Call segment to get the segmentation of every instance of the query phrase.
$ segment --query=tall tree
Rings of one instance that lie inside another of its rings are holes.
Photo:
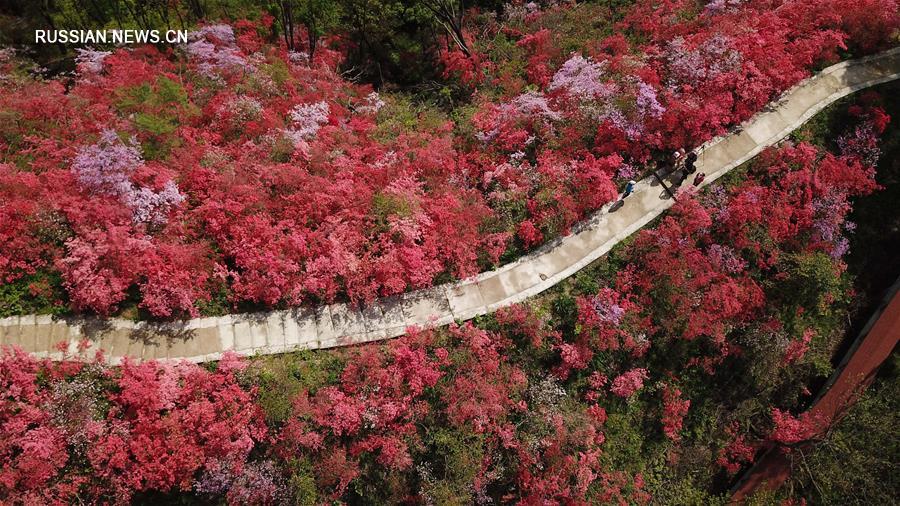
[[[466,56],[470,56],[471,53],[465,41],[462,30],[464,13],[465,9],[464,0],[422,0],[422,4],[433,13],[435,18],[444,28],[459,48]]]
[[[276,7],[283,30],[283,36],[289,49],[296,50],[296,23],[302,24],[306,29],[308,53],[311,59],[314,55],[319,39],[338,23],[341,11],[339,3],[331,0],[277,0]]]

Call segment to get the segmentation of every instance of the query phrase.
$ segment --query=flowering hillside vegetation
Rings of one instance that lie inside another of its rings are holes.
[[[899,22],[895,0],[764,0],[696,2],[638,0],[616,23],[611,10],[595,5],[509,4],[500,19],[472,10],[463,29],[465,52],[457,44],[439,54],[456,107],[446,111],[420,105],[402,93],[380,95],[343,77],[337,70],[343,45],[319,46],[312,59],[270,41],[270,17],[257,23],[211,24],[196,30],[185,47],[80,51],[75,77],[29,78],[24,60],[7,49],[0,55],[0,289],[4,295],[0,314],[73,311],[108,315],[136,307],[143,316],[165,318],[336,300],[364,301],[475,274],[568,231],[573,224],[616,197],[618,184],[645,172],[647,164],[676,148],[692,147],[742,121],[819,66],[883,47]]]
[[[837,141],[841,151],[834,155],[804,141],[765,151],[738,183],[699,194],[684,190],[669,215],[615,252],[608,269],[579,275],[572,286],[540,300],[507,308],[477,322],[435,330],[418,330],[388,343],[307,354],[305,362],[276,357],[249,362],[229,354],[210,370],[193,364],[126,363],[120,368],[105,367],[101,362],[42,362],[11,349],[0,356],[0,501],[42,503],[158,501],[225,501],[231,504],[320,504],[327,501],[450,504],[520,501],[527,504],[715,503],[707,493],[753,459],[761,443],[794,444],[815,431],[816,420],[790,413],[809,393],[804,385],[827,372],[851,288],[844,275],[850,199],[877,190],[873,165],[879,157],[877,139],[889,120],[881,109],[870,105],[850,108],[856,124]],[[114,148],[127,154],[125,141]]]

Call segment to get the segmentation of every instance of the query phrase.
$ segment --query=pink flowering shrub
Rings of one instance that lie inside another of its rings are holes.
[[[203,473],[235,473],[237,483],[246,478],[250,469],[242,474],[251,451],[268,435],[260,408],[254,403],[254,391],[239,387],[236,376],[246,365],[232,354],[221,359],[214,373],[189,363],[126,363],[119,369],[106,368],[100,361],[88,364],[77,362],[41,363],[20,351],[5,348],[0,356],[2,404],[0,408],[0,426],[5,437],[0,438],[0,501],[65,504],[79,497],[127,503],[134,494],[143,491],[189,491],[198,486],[195,480]]]
[[[188,44],[163,53],[152,46],[106,52],[86,49],[77,56],[79,79],[68,88],[58,79],[37,80],[18,75],[0,80],[0,108],[23,119],[0,124],[0,278],[10,283],[38,273],[61,277],[71,310],[111,314],[124,309],[122,293],[141,292],[136,304],[157,317],[188,316],[214,305],[217,312],[250,306],[283,306],[344,300],[357,304],[427,286],[439,280],[467,277],[570,231],[573,225],[618,196],[620,184],[643,173],[647,162],[675,148],[694,146],[747,118],[821,64],[833,62],[844,47],[868,52],[884,45],[898,24],[895,2],[801,0],[773,9],[764,1],[712,2],[689,12],[686,3],[640,1],[629,7],[616,31],[635,35],[607,37],[581,22],[576,35],[561,33],[557,22],[600,13],[597,6],[511,4],[504,19],[466,12],[458,41],[434,49],[448,79],[462,85],[458,91],[472,115],[413,111],[403,100],[344,79],[336,70],[340,55],[334,37],[324,37],[312,60],[264,38],[273,18],[203,26],[190,33]],[[825,195],[820,199],[822,238],[838,256],[846,249],[832,223],[845,203]],[[874,161],[870,134],[863,128],[842,141],[846,154],[865,164]],[[150,261],[134,262],[125,251],[139,251]],[[159,273],[168,257],[182,260]],[[167,279],[176,287],[149,286]]]
[[[128,288],[137,281],[140,260],[148,246],[147,241],[131,237],[123,227],[115,227],[105,231],[97,230],[83,236],[70,239],[65,245],[69,255],[58,261],[58,266],[63,275],[64,283],[70,294],[74,308],[91,309],[101,314],[109,313],[125,298]]]
[[[734,474],[741,469],[742,466],[753,462],[755,457],[756,449],[752,444],[748,443],[744,435],[739,433],[739,428],[735,423],[725,429],[730,437],[728,444],[720,449],[718,453],[717,464],[727,471],[727,473]]]
[[[814,329],[807,329],[799,339],[790,342],[786,348],[784,354],[784,361],[789,364],[795,363],[802,359],[803,357],[809,349],[809,345],[815,334]]]
[[[791,445],[805,441],[813,437],[819,432],[820,428],[819,424],[816,418],[808,412],[802,413],[799,417],[795,417],[789,413],[780,410],[776,408],[772,408],[771,414],[774,426],[768,437],[773,441],[785,445]]]
[[[613,379],[609,387],[611,392],[616,395],[623,398],[628,398],[642,388],[646,379],[648,379],[648,370],[641,368],[636,368],[625,372]]]
[[[661,419],[664,433],[669,439],[678,442],[681,438],[680,433],[683,426],[683,420],[689,410],[691,402],[689,399],[681,399],[682,393],[680,389],[667,385],[663,389],[663,414]]]

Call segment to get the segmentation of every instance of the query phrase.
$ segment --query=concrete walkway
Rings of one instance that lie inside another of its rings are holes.
[[[342,304],[251,314],[244,314],[167,323],[134,322],[125,320],[72,319],[60,320],[33,315],[0,319],[0,345],[13,344],[38,356],[59,359],[58,342],[72,354],[80,341],[87,339],[91,344],[86,352],[91,358],[95,349],[103,349],[112,363],[119,363],[124,356],[136,359],[184,359],[196,362],[216,360],[228,349],[245,354],[273,354],[302,349],[319,349],[374,341],[402,335],[408,326],[443,325],[456,320],[466,320],[521,301],[546,290],[608,252],[615,245],[668,209],[674,203],[654,178],[640,180],[634,192],[622,205],[606,206],[584,222],[572,233],[510,264],[467,280],[384,299],[361,309]],[[699,149],[698,172],[706,173],[705,186],[779,141],[831,103],[855,91],[900,78],[900,47],[869,57],[834,65],[795,86],[733,133],[707,142]]]

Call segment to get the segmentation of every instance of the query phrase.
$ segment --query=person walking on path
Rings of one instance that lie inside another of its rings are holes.
[[[633,193],[636,183],[634,180],[629,180],[626,186],[623,194],[622,199],[623,200],[631,194]]]
[[[692,174],[697,171],[695,164],[698,158],[697,154],[693,151],[688,154],[685,160],[684,165],[685,169],[684,169],[687,174]]]
[[[685,157],[683,164],[683,168],[681,174],[678,179],[676,185],[680,187],[687,179],[691,174],[695,173],[697,169],[695,163],[698,157],[697,157],[696,153],[692,152]]]
[[[702,172],[696,175],[693,181],[693,186],[698,187],[705,179],[706,174]]]
[[[673,160],[671,166],[670,173],[673,173],[679,170],[683,166],[684,160],[685,149],[681,148],[674,152],[673,156]]]

